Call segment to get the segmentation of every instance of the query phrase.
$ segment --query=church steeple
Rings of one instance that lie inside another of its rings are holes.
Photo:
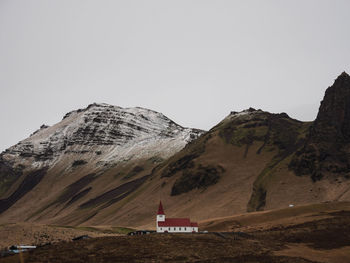
[[[165,220],[165,215],[161,201],[160,201],[158,210],[157,215],[157,228],[158,226],[158,222],[164,222]]]
[[[157,215],[165,215],[162,204],[162,202],[160,201]]]

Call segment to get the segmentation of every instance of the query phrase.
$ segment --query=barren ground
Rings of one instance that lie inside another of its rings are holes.
[[[211,226],[211,231],[223,231],[221,232],[210,232],[206,234],[153,234],[141,236],[118,236],[100,237],[72,242],[63,241],[41,247],[26,253],[21,256],[17,255],[0,258],[0,262],[22,262],[40,262],[238,262],[261,263],[287,262],[292,263],[304,262],[345,263],[350,263],[350,211],[348,203],[338,203],[334,204],[321,204],[294,208],[290,210],[279,210],[263,212],[213,220],[201,223],[202,228]],[[99,230],[107,232],[105,227]]]
[[[10,224],[4,224],[0,225],[0,251],[12,245],[33,245],[40,246],[51,243],[55,243],[63,241],[71,241],[73,238],[85,235],[92,237],[117,236],[124,234],[130,230],[126,228],[113,227],[109,226],[93,227],[83,227],[85,226],[78,227],[66,226],[48,225],[44,225],[24,223],[14,223]]]

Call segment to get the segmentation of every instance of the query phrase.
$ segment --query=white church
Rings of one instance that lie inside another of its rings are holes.
[[[165,218],[165,215],[161,201],[160,202],[156,219],[157,229],[157,233],[193,233],[198,232],[198,223],[194,222],[191,222],[189,218]]]

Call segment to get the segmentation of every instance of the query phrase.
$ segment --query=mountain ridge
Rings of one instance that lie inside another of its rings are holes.
[[[346,168],[339,171],[339,167],[347,168],[350,153],[347,149],[349,118],[345,117],[350,110],[350,91],[347,73],[343,73],[327,91],[318,116],[315,122],[303,122],[291,118],[285,113],[272,113],[251,108],[238,112],[232,112],[207,132],[181,127],[160,113],[142,108],[123,108],[106,104],[91,104],[87,108],[69,112],[57,126],[43,127],[32,136],[0,154],[0,208],[4,207],[0,221],[6,222],[16,220],[20,214],[23,221],[75,225],[86,224],[90,225],[113,224],[134,227],[152,227],[156,205],[161,198],[171,216],[177,217],[190,216],[196,221],[205,220],[214,217],[221,217],[252,211],[275,209],[284,207],[331,201],[350,201],[350,182]],[[38,181],[35,172],[40,170],[45,174]],[[328,159],[323,160],[322,152],[327,152]],[[339,150],[338,145],[345,142],[344,147]],[[325,176],[316,176],[321,171]]]

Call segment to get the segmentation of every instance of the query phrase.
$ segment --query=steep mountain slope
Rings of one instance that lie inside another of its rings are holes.
[[[51,127],[44,125],[28,138],[8,149],[0,155],[0,206],[1,220],[38,220],[66,216],[65,211],[77,206],[77,201],[85,201],[80,210],[91,203],[94,196],[105,193],[112,189],[112,193],[107,196],[107,201],[112,202],[114,197],[121,200],[139,187],[144,181],[150,172],[156,165],[180,150],[190,141],[198,137],[203,131],[181,127],[160,113],[141,108],[124,108],[103,104],[91,104],[85,109],[69,112],[62,121]],[[79,220],[83,221],[86,217],[91,216],[89,211],[85,211]]]

